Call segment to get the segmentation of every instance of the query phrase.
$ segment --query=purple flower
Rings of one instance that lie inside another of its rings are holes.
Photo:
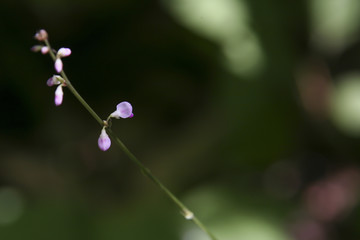
[[[58,106],[62,104],[63,98],[63,87],[66,86],[65,80],[60,76],[58,75],[54,75],[47,80],[47,85],[50,87],[56,85],[58,85],[55,92],[55,105]]]
[[[58,75],[54,75],[47,80],[47,85],[50,87],[54,85],[58,85],[62,83],[64,84],[65,80],[60,76]]]
[[[109,116],[117,119],[122,118],[131,118],[135,115],[132,112],[133,109],[131,104],[128,102],[124,101],[120,103],[119,103],[116,108],[118,108]]]
[[[62,104],[63,98],[63,94],[62,85],[59,85],[56,90],[55,93],[55,105],[58,106]]]
[[[60,48],[57,53],[57,58],[67,57],[67,56],[71,55],[71,49],[69,48]]]
[[[63,64],[61,59],[59,58],[57,58],[54,65],[56,71],[59,73],[61,72],[63,68]]]
[[[71,49],[69,48],[61,48],[57,51],[55,63],[54,65],[55,69],[59,74],[61,72],[63,68],[63,64],[61,58],[66,57],[70,55],[71,55]]]
[[[100,150],[105,151],[106,151],[110,148],[111,144],[111,141],[108,135],[107,134],[105,129],[103,128],[99,137],[98,141],[98,145],[100,149]]]

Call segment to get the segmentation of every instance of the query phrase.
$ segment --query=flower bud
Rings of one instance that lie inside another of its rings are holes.
[[[47,80],[47,85],[50,87],[54,85],[57,85],[61,83],[64,83],[65,81],[61,76],[57,75],[54,75]]]
[[[53,86],[55,84],[54,81],[54,77],[50,77],[47,81],[48,82],[46,82],[49,87]]]
[[[57,57],[59,58],[66,57],[70,55],[71,55],[71,49],[69,48],[60,48],[57,53]]]
[[[48,36],[47,32],[43,29],[39,30],[35,35],[34,38],[40,41],[43,41],[47,39],[48,37]]]
[[[98,145],[100,149],[100,150],[105,151],[106,151],[110,148],[111,144],[111,141],[108,135],[107,134],[105,129],[103,128],[99,137],[98,141]]]
[[[47,54],[49,52],[49,48],[46,46],[45,46],[41,48],[41,53],[43,54]]]
[[[36,52],[37,52],[41,51],[44,46],[42,45],[36,45],[32,47],[31,46],[31,51]]]
[[[63,98],[63,94],[62,85],[59,85],[56,90],[55,93],[55,105],[58,106],[62,104]]]
[[[55,62],[54,66],[56,71],[59,73],[61,72],[63,68],[63,64],[61,59],[59,58],[58,57],[55,61]]]
[[[183,213],[184,216],[186,220],[192,220],[194,217],[194,213],[190,211],[187,209],[185,209]]]
[[[132,105],[128,102],[125,101],[120,103],[117,106],[117,110],[113,112],[110,116],[117,119],[122,118],[130,118],[134,116],[134,114],[132,112]]]

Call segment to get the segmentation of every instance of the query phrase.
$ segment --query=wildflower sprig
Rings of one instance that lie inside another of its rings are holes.
[[[107,151],[110,148],[111,144],[111,140],[107,134],[105,129],[111,127],[111,118],[117,118],[115,119],[124,118],[131,118],[135,115],[132,112],[132,106],[129,102],[123,101],[125,102],[122,102],[117,105],[117,109],[111,114],[109,115],[107,119],[103,121],[104,125],[101,132],[100,136],[98,140],[98,144],[99,148],[103,151]]]
[[[47,85],[52,86],[57,85],[55,93],[55,105],[58,106],[62,104],[63,98],[63,87],[67,87],[70,91],[89,112],[93,117],[101,126],[101,133],[98,139],[98,145],[101,151],[105,151],[109,149],[111,145],[111,138],[118,145],[129,158],[131,160],[140,168],[141,172],[163,191],[168,198],[173,201],[180,210],[185,219],[193,221],[196,225],[208,235],[212,240],[216,240],[216,238],[194,214],[194,213],[187,208],[170,190],[166,188],[158,178],[154,176],[150,170],[141,163],[136,157],[124,144],[111,129],[111,118],[119,119],[132,118],[134,115],[132,106],[129,102],[123,101],[116,106],[116,110],[109,115],[106,120],[102,120],[80,95],[73,86],[64,72],[62,58],[67,57],[71,55],[71,50],[68,48],[61,48],[57,51],[52,48],[48,40],[48,33],[42,29],[35,34],[34,38],[43,44],[33,46],[31,50],[35,52],[40,52],[43,54],[49,54],[54,62],[54,68],[59,75],[54,75],[47,80]]]

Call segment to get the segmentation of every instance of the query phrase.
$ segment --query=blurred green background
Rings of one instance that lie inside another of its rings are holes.
[[[87,239],[91,240],[144,239],[207,240],[204,234],[180,215],[177,209],[136,167],[115,145],[106,152],[98,150],[97,141],[101,128],[66,88],[62,106],[56,108],[53,101],[55,88],[46,87],[46,80],[55,73],[51,57],[31,52],[30,48],[37,43],[33,38],[36,31],[44,27],[54,48],[69,47],[74,53],[63,60],[65,71],[75,87],[100,116],[105,119],[121,101],[127,100],[133,104],[135,118],[114,121],[113,129],[140,160],[174,192],[209,228],[221,240],[313,240],[360,239],[359,183],[360,177],[360,2],[356,0],[267,1],[263,0],[81,0],[77,1],[63,0],[2,0],[0,4],[0,110],[0,239]]]

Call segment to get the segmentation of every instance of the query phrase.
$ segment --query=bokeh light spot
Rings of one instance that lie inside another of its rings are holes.
[[[252,30],[248,23],[249,16],[247,7],[243,1],[231,0],[199,0],[195,1],[189,0],[174,0],[170,1],[163,1],[165,5],[178,21],[192,30],[216,42],[221,46],[225,58],[223,63],[228,70],[235,74],[248,77],[259,73],[263,66],[264,62],[263,52],[255,34]]]
[[[288,234],[280,222],[273,218],[269,218],[266,214],[261,214],[255,210],[251,210],[247,204],[241,205],[241,200],[233,201],[233,195],[219,188],[205,187],[192,191],[188,196],[185,203],[195,209],[196,209],[195,215],[202,219],[216,237],[223,240],[282,240],[289,239]],[[199,240],[211,240],[200,230],[192,225],[188,225],[183,229],[181,240],[190,240],[194,239]]]
[[[309,2],[311,13],[311,22],[313,41],[317,48],[330,52],[336,53],[344,48],[350,43],[355,40],[355,35],[360,23],[360,1],[356,0],[309,0]]]
[[[224,218],[216,224],[213,225],[212,228],[215,234],[219,239],[226,240],[283,240],[288,239],[288,237],[281,228],[262,218],[254,216],[243,216],[239,215],[229,216],[228,218]],[[202,240],[210,240],[200,229],[191,228],[184,231],[183,235],[182,240],[189,240],[193,239]]]
[[[16,189],[9,187],[4,187],[0,189],[0,224],[2,225],[9,224],[15,222],[21,215],[23,211],[23,199],[21,195]]]
[[[360,72],[355,72],[353,73],[349,73],[340,77],[338,80],[338,86],[334,90],[331,100],[332,116],[337,127],[346,133],[353,136],[360,136]]]

